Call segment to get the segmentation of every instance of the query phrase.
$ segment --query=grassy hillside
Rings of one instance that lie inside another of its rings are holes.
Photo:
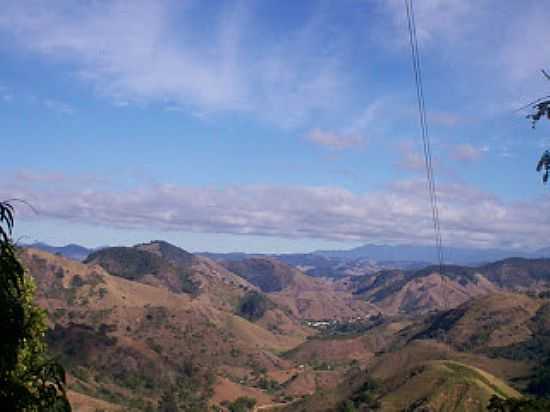
[[[549,331],[547,307],[543,300],[520,294],[500,293],[474,299],[454,309],[435,315],[428,320],[427,327],[415,336],[415,338],[445,338],[454,348],[465,351],[493,353],[499,351],[504,354],[504,349],[516,346],[532,340],[534,336],[543,336]]]
[[[354,285],[354,294],[379,307],[387,313],[426,313],[432,311],[455,307],[474,297],[492,293],[499,290],[481,275],[467,272],[451,274],[447,273],[443,276],[429,268],[422,271],[407,274],[399,271],[385,271],[366,279],[358,280],[359,284]]]
[[[415,271],[385,270],[369,275],[348,278],[340,284],[348,287],[357,296],[380,307],[387,313],[425,313],[435,310],[443,310],[456,307],[472,298],[498,292],[530,292],[537,294],[546,291],[550,288],[550,259],[529,259],[513,258],[477,267],[468,267],[452,265],[444,266],[443,275],[439,274],[439,267],[431,266]]]
[[[521,396],[518,392],[492,375],[472,366],[452,361],[431,361],[407,371],[384,383],[379,400],[382,410],[390,412],[395,411],[431,410],[446,412],[454,412],[485,411],[491,397],[495,394],[503,398],[515,398]]]
[[[69,372],[72,391],[110,404],[142,410],[155,405],[165,391],[172,392],[183,400],[189,401],[201,412],[219,384],[228,380],[239,386],[244,382],[243,391],[257,384],[267,374],[285,370],[293,366],[277,355],[303,342],[309,332],[282,312],[272,308],[264,315],[271,320],[261,319],[253,323],[234,314],[235,307],[227,307],[224,303],[212,304],[212,299],[219,300],[205,289],[196,297],[183,293],[175,293],[162,286],[149,285],[110,274],[99,265],[83,264],[35,250],[24,250],[21,256],[26,268],[37,279],[39,304],[49,310],[51,330],[48,336],[51,350],[59,357]],[[247,292],[237,284],[231,284],[229,275],[222,270],[208,275],[209,262],[200,262],[189,270],[209,287],[216,281],[216,293],[226,296],[244,296]],[[285,326],[278,329],[267,327],[275,320]],[[266,394],[270,400],[274,395]]]
[[[160,282],[174,292],[197,293],[197,285],[195,285],[189,275],[187,268],[175,265],[171,263],[158,254],[148,250],[130,247],[110,247],[91,253],[84,262],[88,264],[98,264],[111,274],[131,280],[144,281],[148,281],[147,277],[151,277]]]
[[[453,276],[440,276],[429,269],[408,274],[398,271],[385,271],[371,277],[335,281],[316,279],[271,258],[258,258],[239,266],[240,275],[207,258],[195,256],[164,242],[153,242],[130,248],[110,248],[93,254],[85,264],[31,249],[22,252],[22,261],[37,281],[39,303],[49,311],[51,330],[48,335],[49,346],[67,368],[73,399],[100,409],[115,410],[119,407],[140,410],[155,407],[161,399],[179,404],[181,410],[200,410],[245,396],[257,398],[259,406],[287,404],[287,411],[336,411],[380,406],[384,410],[482,411],[493,393],[503,397],[520,396],[509,384],[538,393],[547,393],[546,370],[532,368],[544,360],[550,348],[550,301],[520,293],[504,293],[478,273],[458,268]],[[180,270],[195,287],[193,293],[185,293],[176,282]],[[304,326],[306,319],[334,319],[316,330]],[[454,308],[435,313],[426,311],[445,307],[444,296],[454,296]]]
[[[239,261],[228,261],[223,264],[229,270],[241,276],[258,287],[264,292],[277,292],[286,288],[295,282],[298,271],[284,263],[272,258],[262,257],[252,258]]]
[[[545,285],[547,288],[550,281],[550,259],[533,259],[511,258],[482,266],[477,269],[482,273],[492,282],[501,287],[513,290],[523,290],[536,289]]]
[[[153,253],[161,257],[173,265],[184,268],[188,268],[196,261],[196,257],[192,254],[167,242],[158,240],[156,241],[152,241],[148,243],[140,244],[133,247],[136,249]]]

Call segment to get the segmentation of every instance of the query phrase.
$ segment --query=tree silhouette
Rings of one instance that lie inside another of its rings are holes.
[[[526,116],[532,121],[532,127],[535,128],[537,123],[541,118],[545,117],[550,120],[550,96],[545,96],[530,103],[526,106],[532,108],[533,112]],[[541,70],[546,79],[550,81],[550,75],[546,70]]]
[[[0,202],[0,404],[5,411],[61,411],[65,412],[72,410],[65,394],[65,372],[60,365],[47,358],[44,337],[46,330],[46,313],[34,303],[35,286],[31,277],[25,275],[24,269],[17,256],[17,250],[12,240],[12,231],[14,224],[14,208],[10,202]]]
[[[496,395],[493,395],[487,408],[487,412],[546,412],[550,410],[550,401],[542,399],[515,399],[513,398],[505,400]]]

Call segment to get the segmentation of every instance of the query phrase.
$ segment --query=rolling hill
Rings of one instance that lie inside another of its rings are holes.
[[[276,355],[301,343],[311,332],[276,306],[271,307],[259,321],[251,322],[237,315],[235,304],[249,291],[256,288],[244,280],[207,260],[197,259],[188,268],[190,275],[198,284],[198,292],[191,294],[172,289],[170,284],[143,282],[143,276],[150,276],[149,270],[137,271],[133,277],[126,271],[113,276],[99,264],[97,255],[85,264],[33,249],[26,249],[20,254],[27,270],[36,280],[38,288],[38,303],[48,310],[51,330],[48,336],[50,347],[68,369],[71,377],[71,389],[80,394],[120,406],[136,405],[142,408],[156,403],[164,391],[176,387],[196,394],[193,401],[198,405],[206,403],[219,383],[229,379],[245,391],[264,374],[289,368],[288,362]],[[143,254],[117,250],[113,254],[107,250],[101,261],[108,267],[117,269],[123,267],[115,258],[142,257]],[[171,262],[152,259],[148,251],[147,266],[152,262],[159,271],[155,273],[162,279],[174,273]],[[244,386],[240,383],[246,376],[247,382]],[[216,295],[209,293],[215,287]]]
[[[336,280],[316,278],[274,258],[262,256],[222,263],[192,254],[160,240],[131,247],[106,248],[91,254],[84,263],[30,248],[21,251],[21,259],[38,284],[38,302],[49,311],[49,347],[68,369],[72,399],[79,405],[111,410],[122,408],[145,409],[156,406],[162,396],[176,396],[182,410],[196,410],[233,401],[240,396],[253,396],[262,406],[288,404],[286,410],[307,411],[338,410],[348,401],[359,407],[378,405],[384,410],[460,410],[459,405],[469,405],[466,411],[482,409],[491,395],[519,396],[517,389],[526,389],[536,366],[550,351],[550,305],[541,293],[547,288],[547,260],[510,259],[474,268],[448,265],[442,276],[434,266],[419,270],[385,270],[362,276],[351,276]]]
[[[257,257],[236,262],[224,262],[225,267],[246,279],[266,293],[272,301],[283,307],[287,307],[295,317],[301,319],[316,320],[343,319],[368,316],[380,312],[377,307],[360,299],[356,299],[350,291],[337,289],[332,281],[313,278],[290,266],[271,257]]]

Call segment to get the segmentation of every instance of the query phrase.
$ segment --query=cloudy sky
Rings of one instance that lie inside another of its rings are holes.
[[[37,211],[18,205],[17,236],[57,244],[75,242],[90,246],[134,243],[162,237],[192,251],[305,251],[320,248],[345,248],[365,243],[430,243],[432,238],[403,0],[266,1],[18,1],[0,0],[0,119],[1,129],[0,198],[23,198],[31,203]],[[549,245],[550,221],[548,187],[544,187],[534,169],[542,150],[550,143],[550,122],[542,120],[534,131],[518,107],[550,92],[550,84],[539,71],[550,66],[550,9],[532,0],[416,0],[416,10],[444,242],[456,246],[537,248]]]

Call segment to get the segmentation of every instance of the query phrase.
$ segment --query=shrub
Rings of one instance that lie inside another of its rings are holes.
[[[254,321],[259,319],[263,317],[267,309],[268,302],[266,297],[262,294],[256,291],[252,291],[244,295],[239,304],[239,315],[250,321]]]
[[[252,411],[256,404],[256,399],[247,397],[240,397],[237,399],[229,404],[229,411],[232,412],[247,412]]]
[[[23,267],[18,258],[16,249],[11,238],[14,221],[13,216],[14,210],[11,204],[0,201],[0,320],[0,386],[0,403],[2,410],[31,412],[47,410],[70,411],[70,405],[65,394],[65,370],[58,364],[48,359],[44,335],[47,329],[46,312],[34,303],[35,287],[33,279],[25,274]]]
[[[85,282],[81,276],[77,274],[71,280],[71,284],[70,282],[71,287],[76,288],[82,287],[85,283]]]

